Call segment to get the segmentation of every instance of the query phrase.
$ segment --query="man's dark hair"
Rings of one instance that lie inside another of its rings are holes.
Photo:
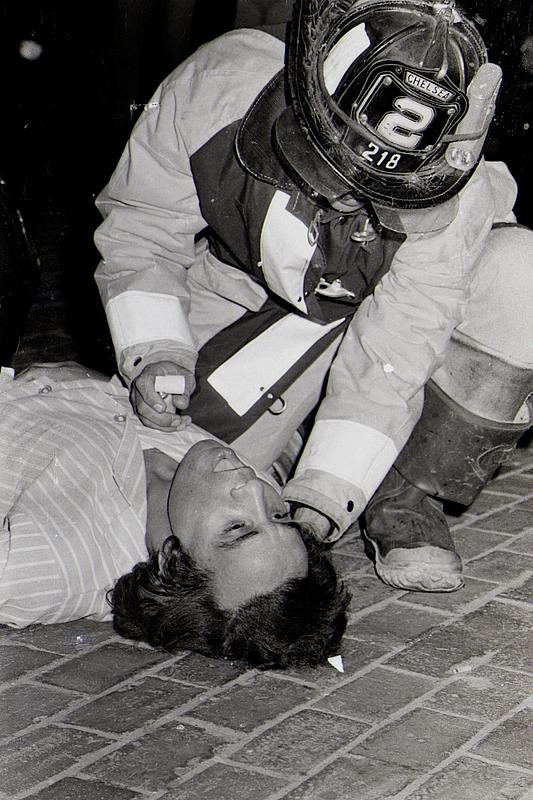
[[[315,665],[336,654],[346,626],[346,612],[350,597],[337,575],[328,555],[303,526],[297,526],[308,551],[308,574],[304,577],[291,579],[269,593],[255,597],[233,610],[221,609],[213,598],[209,573],[202,571],[182,549],[176,536],[167,537],[160,553],[136,565],[131,572],[119,578],[108,597],[112,609],[114,630],[124,637],[144,641],[153,646],[172,652],[188,649],[213,657],[230,658],[254,667],[277,668]]]

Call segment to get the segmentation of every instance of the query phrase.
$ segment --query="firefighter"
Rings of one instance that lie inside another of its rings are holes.
[[[452,591],[462,586],[462,570],[441,505],[443,498],[468,506],[531,423],[527,405],[533,361],[531,307],[533,236],[513,215],[517,186],[503,162],[486,162],[482,155],[501,80],[500,67],[489,62],[481,35],[452,0],[296,0],[288,44],[261,30],[234,30],[198,50],[165,80],[140,118],[114,174],[96,202],[105,218],[95,235],[102,257],[96,277],[114,342],[119,371],[130,389],[132,405],[145,425],[172,432],[194,421],[261,466],[289,460],[283,493],[296,519],[310,523],[323,542],[333,542],[358,520],[379,576],[393,587],[423,591]],[[154,387],[157,375],[179,375],[183,386],[163,399]]]

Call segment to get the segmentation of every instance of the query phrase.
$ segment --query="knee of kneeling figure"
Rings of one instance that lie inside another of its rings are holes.
[[[496,227],[492,230],[482,257],[495,265],[503,286],[509,289],[511,293],[524,299],[526,294],[529,302],[531,297],[529,290],[533,288],[533,230],[523,226],[513,224]]]
[[[514,225],[493,229],[480,259],[480,267],[474,279],[465,321],[457,329],[459,336],[465,335],[478,344],[481,349],[515,365],[529,368],[533,367],[533,316],[531,310],[531,299],[533,295],[533,231],[527,228]]]

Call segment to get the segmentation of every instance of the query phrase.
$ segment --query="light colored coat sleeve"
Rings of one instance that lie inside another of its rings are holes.
[[[515,183],[504,165],[482,163],[461,193],[457,218],[439,233],[409,236],[397,251],[389,271],[359,308],[340,346],[331,368],[326,394],[294,477],[285,490],[286,498],[318,509],[335,521],[339,534],[355,521],[391,466],[410,435],[419,417],[423,402],[423,387],[434,371],[442,364],[454,328],[463,320],[469,296],[469,288],[482,252],[485,241],[494,221],[513,221],[512,208],[516,194]]]
[[[235,31],[201,48],[174,71],[158,90],[140,118],[110,182],[96,199],[104,220],[95,233],[95,241],[102,257],[95,276],[107,317],[115,348],[119,370],[127,381],[132,380],[147,363],[168,359],[192,371],[195,365],[197,345],[188,321],[189,301],[186,272],[195,260],[195,236],[205,228],[190,166],[190,157],[223,127],[239,119],[263,86],[281,67],[283,60],[283,43],[259,31]]]
[[[195,370],[195,348],[187,320],[188,293],[186,286],[186,271],[194,259],[194,235],[204,227],[189,167],[189,155],[175,119],[178,112],[175,92],[169,86],[160,88],[141,117],[109,183],[96,200],[104,219],[95,235],[95,241],[103,257],[95,276],[105,309],[113,340],[120,372],[128,379],[134,378],[136,362],[142,357],[143,365],[167,357],[190,370]]]

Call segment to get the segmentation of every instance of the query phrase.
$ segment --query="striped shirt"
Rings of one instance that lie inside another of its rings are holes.
[[[52,624],[87,617],[97,620],[111,619],[105,595],[118,576],[130,571],[134,564],[147,558],[145,542],[146,516],[146,475],[142,450],[155,447],[179,461],[194,442],[206,438],[205,432],[192,425],[180,433],[163,433],[143,427],[131,410],[127,392],[116,378],[104,383],[91,378],[59,380],[53,369],[16,380],[2,373],[0,377],[0,623],[20,627],[36,622]]]

